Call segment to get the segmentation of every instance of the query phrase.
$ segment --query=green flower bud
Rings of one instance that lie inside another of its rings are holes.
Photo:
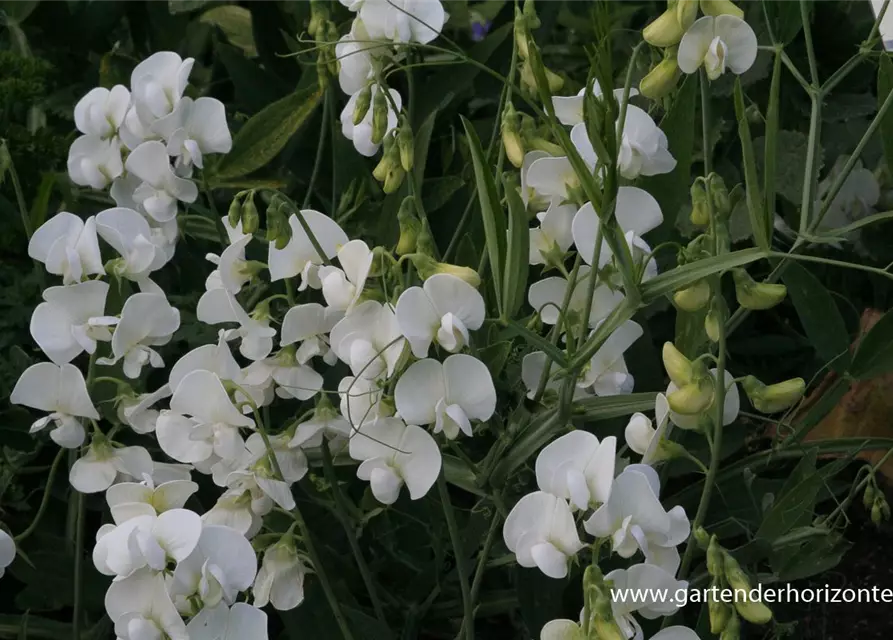
[[[715,343],[719,342],[721,330],[721,326],[724,321],[720,312],[713,305],[705,316],[704,327],[709,340]]]
[[[525,135],[522,139],[531,150],[538,150],[543,151],[553,156],[558,157],[564,155],[563,149],[558,145],[551,142],[539,136],[535,135],[528,137]]]
[[[407,172],[412,170],[414,162],[414,147],[413,132],[407,118],[403,118],[403,121],[397,133],[397,146],[399,151],[400,161],[403,170]]]
[[[863,505],[866,510],[870,510],[874,502],[875,497],[876,493],[874,486],[869,482],[866,486],[863,495]]]
[[[676,58],[674,56],[667,57],[652,69],[640,82],[639,90],[642,95],[653,100],[657,100],[669,94],[676,86],[681,74]]]
[[[745,308],[755,310],[763,310],[768,309],[780,303],[786,297],[786,288],[783,284],[756,283],[744,269],[736,269],[732,272],[735,283],[736,297],[740,305]]]
[[[759,601],[754,601],[747,599],[743,600],[740,598],[735,601],[735,609],[740,616],[749,622],[756,624],[763,625],[772,620],[773,615],[771,609],[763,603]]]
[[[891,515],[891,511],[888,503],[882,493],[879,497],[878,499],[880,504],[883,519],[886,521],[890,519]]]
[[[751,588],[750,580],[741,568],[740,565],[734,557],[726,551],[722,549],[722,564],[725,577],[731,588],[734,589],[749,591]]]
[[[396,140],[394,135],[389,135],[384,138],[382,156],[372,173],[374,178],[380,182],[384,182],[392,169],[400,163],[399,150],[396,145]]]
[[[692,204],[692,211],[690,217],[691,222],[695,225],[700,226],[705,226],[709,224],[709,209],[706,190],[704,188],[702,180],[696,180],[692,185],[690,189],[690,193]]]
[[[731,204],[728,191],[723,179],[714,173],[709,180],[710,195],[713,203],[715,212],[722,218],[727,218],[731,212]]]
[[[729,0],[700,0],[700,7],[703,13],[709,16],[732,15],[742,20],[745,12]]]
[[[693,381],[693,369],[691,361],[687,358],[677,349],[673,343],[668,341],[664,343],[662,350],[662,358],[664,366],[671,380],[679,387],[685,386]]]
[[[241,220],[242,211],[241,194],[237,194],[233,199],[229,207],[227,216],[229,224],[232,228],[237,228]]]
[[[537,85],[530,59],[524,61],[521,70],[521,84],[528,89],[531,94],[537,95]],[[543,65],[543,70],[546,78],[549,92],[553,94],[561,90],[564,83],[564,79],[547,68]]]
[[[709,408],[714,398],[713,377],[708,375],[681,387],[667,396],[668,403],[673,411],[685,415],[697,415]]]
[[[684,289],[680,290],[673,294],[673,300],[675,305],[684,311],[693,312],[700,310],[707,305],[710,300],[711,292],[711,287],[705,278]]]
[[[675,7],[677,21],[683,31],[688,30],[694,22],[697,16],[698,10],[698,0],[678,0]]]
[[[776,413],[788,409],[801,399],[805,391],[805,381],[801,378],[795,378],[771,385],[766,385],[750,374],[742,382],[742,386],[747,394],[753,406],[762,413]]]
[[[667,47],[675,45],[680,42],[685,31],[680,24],[677,16],[677,12],[675,8],[668,9],[660,16],[643,30],[643,37],[648,43],[658,47]]]
[[[381,143],[387,131],[388,121],[388,105],[386,93],[387,89],[379,86],[373,98],[373,108],[371,143],[376,144]]]
[[[595,637],[596,637],[600,640],[625,640],[626,636],[621,632],[619,627],[613,618],[607,619],[603,617],[599,617],[594,620]]]
[[[723,549],[717,539],[716,535],[712,535],[707,546],[706,557],[706,561],[708,573],[716,579],[724,574],[724,566]]]
[[[371,85],[367,85],[362,88],[357,96],[353,113],[352,121],[355,126],[359,125],[366,116],[370,107],[372,100],[372,89]]]
[[[733,607],[727,603],[714,599],[711,592],[711,596],[708,600],[708,609],[711,634],[718,635],[724,631],[732,616],[733,611]],[[719,588],[719,585],[715,580],[713,584]]]
[[[876,500],[872,505],[871,512],[871,521],[876,525],[880,525],[882,521],[882,513],[880,505]]]
[[[398,212],[397,216],[400,232],[398,243],[396,249],[397,256],[402,256],[416,251],[417,241],[418,235],[422,228],[422,223],[416,216],[414,212],[414,198],[408,195],[403,201]]]
[[[458,277],[466,282],[476,288],[480,286],[481,282],[479,274],[473,268],[438,262],[430,257],[420,253],[410,254],[410,258],[421,278],[424,280],[436,274],[445,273]]]
[[[522,166],[525,151],[519,128],[518,117],[511,102],[508,102],[502,116],[501,130],[503,145],[506,152],[506,156],[513,165],[518,168]]]
[[[252,234],[256,232],[259,226],[259,215],[254,202],[254,192],[252,191],[247,196],[241,208],[241,215],[242,231],[246,234]]]
[[[266,239],[270,242],[274,242],[277,249],[283,249],[287,244],[291,238],[291,228],[288,222],[285,208],[285,203],[279,197],[274,197],[270,202],[266,211]]]
[[[316,61],[317,79],[317,85],[321,91],[325,91],[329,85],[330,80],[329,69],[329,63],[327,54],[325,49],[320,49],[320,51]]]
[[[394,165],[386,175],[383,186],[383,192],[386,194],[390,194],[396,192],[402,184],[406,174],[402,166]]]
[[[693,530],[692,534],[700,548],[703,550],[707,549],[711,539],[711,537],[708,533],[702,526],[698,526]]]
[[[720,636],[720,640],[740,640],[740,621],[736,613],[733,609],[729,618]]]

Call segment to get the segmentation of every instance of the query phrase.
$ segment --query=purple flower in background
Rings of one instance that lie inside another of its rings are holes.
[[[472,12],[471,17],[471,29],[472,33],[471,36],[473,41],[480,42],[487,34],[492,26],[492,22],[484,18],[479,14],[475,12]]]

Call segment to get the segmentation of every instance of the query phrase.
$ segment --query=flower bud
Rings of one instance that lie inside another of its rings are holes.
[[[677,349],[673,343],[668,341],[664,343],[662,350],[662,358],[664,366],[671,380],[679,387],[689,384],[693,378],[693,369],[691,361],[687,358]]]
[[[731,15],[743,20],[745,12],[729,0],[700,0],[700,7],[703,13],[708,16]]]
[[[697,415],[709,408],[714,398],[713,377],[708,375],[681,387],[667,396],[668,403],[673,411],[685,415]]]
[[[880,525],[882,521],[882,514],[881,510],[880,505],[876,500],[871,507],[871,512],[870,517],[872,522],[876,525]]]
[[[891,511],[888,503],[885,498],[883,494],[881,493],[878,498],[878,501],[880,505],[882,517],[885,521],[890,520],[891,515]]]
[[[875,499],[876,493],[874,486],[870,483],[868,483],[865,488],[863,495],[863,505],[866,510],[871,509]]]
[[[723,632],[732,616],[733,608],[728,604],[715,599],[711,589],[708,601],[708,607],[710,630],[712,634],[718,635]],[[717,589],[722,588],[715,579],[713,584]]]
[[[683,31],[687,31],[695,21],[698,11],[698,0],[678,0],[675,7],[677,21]]]
[[[707,549],[711,539],[711,536],[707,532],[702,526],[698,526],[693,530],[692,534],[700,548],[703,550]]]
[[[680,42],[685,31],[679,23],[677,15],[676,7],[668,9],[660,16],[643,30],[643,37],[649,44],[659,47],[667,47],[675,45]]]
[[[243,234],[252,234],[257,231],[259,224],[259,215],[254,202],[254,192],[252,191],[247,196],[241,208],[241,221]]]
[[[271,201],[266,211],[266,239],[270,242],[274,242],[277,249],[283,249],[287,244],[291,238],[291,229],[284,209],[285,203],[276,196]]]
[[[503,112],[501,127],[503,145],[506,152],[506,156],[515,167],[520,168],[523,164],[523,160],[525,152],[523,142],[521,137],[517,114],[515,111],[511,102],[507,102],[506,108]]]
[[[711,342],[718,343],[720,339],[722,319],[718,311],[712,307],[705,316],[704,325],[705,332]]]
[[[400,162],[399,151],[396,147],[396,141],[394,135],[387,135],[383,141],[383,149],[382,156],[372,173],[374,178],[380,182],[384,182],[391,171]]]
[[[718,216],[724,219],[730,215],[731,211],[731,203],[728,190],[722,178],[716,174],[712,174],[709,180],[709,184],[710,196],[714,205],[714,209]]]
[[[675,55],[666,58],[651,70],[640,82],[639,90],[642,95],[652,100],[657,100],[669,94],[676,86],[681,74]]]
[[[352,121],[355,126],[359,125],[366,116],[370,107],[372,99],[372,89],[371,85],[367,85],[362,88],[357,96],[353,113]]]
[[[373,98],[373,108],[372,127],[371,142],[378,145],[383,139],[387,132],[388,124],[388,105],[386,93],[387,89],[383,87],[379,86]]]
[[[720,640],[740,640],[740,621],[736,613],[733,609],[729,618],[720,636]]]
[[[383,185],[383,192],[386,194],[390,194],[396,192],[402,184],[406,174],[402,166],[396,163],[386,175]]]
[[[783,284],[756,283],[744,269],[736,269],[732,271],[735,283],[736,297],[740,305],[745,308],[755,310],[763,310],[768,309],[780,303],[786,295],[786,288]]]
[[[229,224],[232,228],[238,228],[241,218],[242,213],[241,210],[241,194],[237,194],[233,199],[229,207],[227,216]]]
[[[678,291],[673,294],[673,300],[675,305],[684,311],[693,312],[700,310],[707,305],[710,300],[711,292],[711,287],[705,278],[688,287]]]
[[[329,85],[330,80],[329,67],[330,67],[327,53],[325,48],[321,48],[318,56],[316,62],[317,80],[317,84],[320,91],[325,91]]]
[[[709,210],[707,198],[707,194],[703,186],[703,182],[699,179],[694,182],[690,189],[690,193],[692,204],[692,211],[690,217],[692,224],[699,226],[705,226],[709,224]]]
[[[516,8],[514,26],[513,30],[517,49],[521,60],[525,60],[529,57],[529,53],[527,37],[529,29],[527,16],[520,10]]]
[[[805,391],[805,381],[801,378],[795,378],[771,385],[766,385],[750,374],[742,382],[742,386],[747,394],[753,406],[762,413],[776,413],[787,409],[799,401]]]
[[[400,157],[400,162],[403,170],[407,172],[412,170],[414,163],[414,142],[412,129],[407,119],[403,117],[403,121],[397,133],[397,145]]]
[[[397,256],[402,256],[416,251],[417,242],[417,238],[422,226],[420,221],[416,216],[414,212],[414,200],[412,196],[407,196],[403,201],[398,212],[397,216],[400,232],[398,243],[396,249]]]
[[[718,578],[724,574],[724,565],[723,550],[718,540],[716,535],[712,535],[709,541],[706,554],[706,562],[709,575]]]
[[[768,623],[772,619],[773,615],[770,608],[760,601],[755,601],[748,599],[744,600],[738,599],[735,603],[735,607],[738,614],[747,621],[756,624],[763,625]]]
[[[481,282],[479,274],[473,268],[438,262],[432,258],[423,254],[416,253],[409,256],[421,278],[424,280],[436,274],[443,273],[449,274],[459,278],[476,288],[480,286]]]
[[[619,627],[613,617],[606,618],[599,616],[594,621],[595,636],[601,640],[625,640],[626,636],[621,632]]]
[[[523,63],[521,70],[521,84],[528,89],[532,95],[537,95],[538,90],[535,76],[530,58]],[[547,82],[549,93],[553,94],[559,91],[563,86],[565,80],[547,68],[543,64],[543,69]]]

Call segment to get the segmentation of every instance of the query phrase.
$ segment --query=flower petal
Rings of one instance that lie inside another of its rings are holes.
[[[435,409],[436,403],[446,397],[445,367],[438,361],[431,359],[425,359],[413,363],[403,374],[397,382],[394,394],[394,399],[397,411],[402,419],[410,424],[423,425],[433,424],[436,418]]]
[[[463,354],[457,354],[447,357],[443,364],[443,377],[446,390],[445,398],[449,404],[459,404],[468,418],[483,421],[489,420],[495,410],[496,402],[496,393],[490,372],[483,362],[472,356]]]
[[[677,62],[681,71],[687,74],[695,73],[703,62],[714,36],[715,18],[711,16],[703,16],[692,24],[683,36],[680,42],[677,55]]]

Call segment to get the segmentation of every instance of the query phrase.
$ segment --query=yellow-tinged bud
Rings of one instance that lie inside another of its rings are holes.
[[[740,640],[740,621],[735,611],[732,611],[729,619],[726,624],[725,628],[720,636],[720,640]]]
[[[795,378],[771,385],[766,385],[750,374],[742,381],[742,385],[752,404],[757,410],[763,413],[776,413],[787,409],[800,400],[805,392],[805,381],[801,378]]]
[[[400,234],[396,250],[397,256],[402,256],[416,251],[418,234],[422,227],[421,222],[416,216],[414,212],[414,200],[412,196],[408,196],[404,200],[398,212],[397,218],[400,230]]]
[[[537,91],[537,85],[535,75],[529,58],[523,64],[521,70],[521,81],[523,86],[527,87],[532,94],[536,95]],[[565,80],[544,66],[542,67],[547,81],[549,93],[553,94],[559,91],[563,86]]]
[[[677,16],[676,8],[667,9],[667,10],[651,23],[643,29],[643,37],[648,43],[658,47],[667,47],[675,45],[679,43],[685,31],[679,23]]]
[[[740,565],[734,557],[726,551],[722,550],[722,563],[724,575],[731,588],[740,590],[749,591],[751,588],[750,580],[741,568]]]
[[[677,349],[673,343],[668,341],[664,343],[662,350],[662,358],[664,366],[670,378],[677,387],[682,387],[693,381],[693,369],[691,361],[687,358]]]
[[[676,86],[681,74],[676,58],[673,56],[666,58],[653,68],[640,82],[639,90],[642,95],[653,100],[657,100],[669,94]]]
[[[686,31],[694,22],[697,16],[698,10],[698,0],[678,0],[675,7],[677,21],[683,31]]]
[[[773,307],[781,302],[786,297],[786,288],[783,284],[757,283],[742,269],[736,269],[732,271],[735,283],[736,297],[740,305],[745,308],[755,310],[764,310]]]
[[[709,209],[706,190],[704,188],[702,180],[696,180],[692,185],[690,189],[690,193],[692,204],[692,211],[690,217],[691,222],[695,225],[700,226],[705,226],[709,224]]]
[[[673,294],[673,300],[676,306],[685,311],[692,312],[698,311],[708,304],[711,294],[711,287],[705,278],[688,287],[678,291]]]
[[[357,96],[357,98],[352,116],[352,121],[355,126],[359,125],[368,113],[372,100],[372,89],[371,85],[367,85],[362,88]]]
[[[396,192],[402,184],[406,174],[402,166],[394,165],[386,176],[382,187],[385,194],[390,194]]]
[[[726,603],[715,599],[712,596],[713,591],[711,591],[711,596],[708,600],[708,609],[711,634],[718,635],[723,632],[732,616],[733,611],[733,607]]]
[[[476,288],[480,286],[481,282],[479,274],[473,269],[468,267],[439,262],[428,256],[420,253],[410,254],[410,258],[421,278],[424,280],[436,274],[444,273],[452,275],[461,279]]]
[[[515,167],[520,168],[523,164],[523,160],[525,152],[523,142],[520,133],[520,129],[517,114],[509,101],[503,113],[501,126],[502,140],[506,152],[506,156]]]
[[[724,567],[723,550],[718,540],[716,535],[712,535],[707,546],[706,557],[707,568],[709,575],[718,578],[724,574]]]
[[[385,93],[387,89],[383,87],[379,86],[373,98],[373,106],[371,143],[378,144],[384,139],[384,137],[387,132],[388,118],[388,105]]]
[[[697,415],[709,408],[714,398],[713,377],[708,375],[697,381],[688,384],[681,387],[667,396],[668,403],[673,411],[685,415]]]
[[[243,204],[241,210],[241,221],[243,234],[252,234],[257,231],[259,224],[259,215],[254,202],[254,193],[250,191]]]
[[[414,142],[412,129],[407,119],[404,118],[397,134],[397,145],[399,152],[401,165],[404,171],[411,171],[414,163]]]
[[[737,598],[735,602],[735,608],[740,616],[749,622],[756,624],[763,625],[772,620],[773,614],[770,608],[760,601],[755,601],[748,599],[744,600]]]
[[[706,551],[710,542],[711,537],[708,533],[702,526],[698,526],[693,530],[692,534],[695,540],[701,549]]]
[[[700,7],[703,13],[710,16],[731,15],[743,20],[745,12],[729,0],[700,0]]]
[[[709,340],[715,343],[718,343],[720,339],[722,319],[721,315],[716,308],[711,307],[711,308],[705,316],[704,325],[705,332]]]
[[[595,637],[599,638],[599,640],[625,640],[626,636],[622,634],[617,624],[612,617],[610,620],[602,617],[598,617],[593,621],[596,634]]]
[[[233,228],[237,228],[241,220],[242,211],[241,194],[237,194],[233,199],[228,210],[228,219],[229,225]]]
[[[710,194],[716,214],[724,219],[730,215],[731,211],[731,203],[728,190],[723,179],[716,174],[711,174],[709,181],[709,186]]]
[[[384,182],[394,167],[400,164],[399,151],[396,147],[395,137],[389,134],[384,140],[382,156],[372,173],[374,178],[380,182]]]
[[[521,10],[516,10],[513,30],[518,54],[522,60],[526,60],[529,56],[529,51],[528,46],[527,35],[529,31],[528,23],[528,19]]]

